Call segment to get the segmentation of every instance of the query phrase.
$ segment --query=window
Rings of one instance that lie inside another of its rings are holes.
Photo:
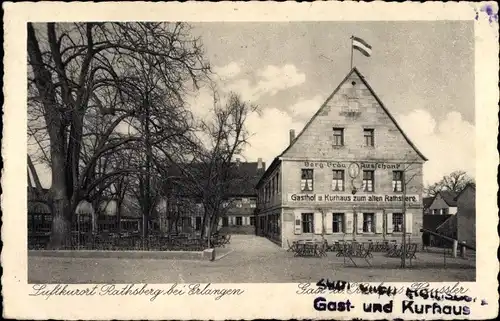
[[[313,169],[302,169],[301,180],[301,191],[313,191]]]
[[[333,128],[333,145],[336,146],[343,146],[344,144],[344,129],[342,128]]]
[[[242,206],[242,200],[238,198],[236,200],[235,198],[235,203],[236,207],[241,208]]]
[[[195,230],[198,231],[201,229],[201,225],[202,219],[201,217],[196,217],[195,220]]]
[[[393,192],[402,192],[403,190],[403,172],[401,171],[393,171],[393,178],[392,182]]]
[[[374,146],[374,129],[364,129],[364,132],[365,146],[372,147]]]
[[[393,232],[402,232],[403,221],[403,217],[402,213],[393,213],[392,218]]]
[[[276,176],[276,192],[279,193],[279,173],[277,173]]]
[[[241,216],[237,216],[236,219],[236,225],[238,226],[242,226],[242,218]]]
[[[342,170],[333,170],[332,189],[332,190],[337,191],[343,191],[344,189],[344,171]]]
[[[373,192],[374,188],[373,189],[374,183],[374,171],[363,171],[363,191],[372,192]]]
[[[363,232],[367,233],[371,233],[374,232],[374,214],[372,213],[363,213]]]
[[[442,211],[443,216],[444,215],[448,215],[449,213],[449,209],[447,208],[443,208]]]
[[[344,232],[344,214],[342,213],[333,213],[333,219],[332,232],[335,233],[340,233]]]
[[[228,217],[223,217],[222,222],[223,227],[227,227],[228,225]]]
[[[255,225],[255,217],[250,217],[250,225],[253,226]]]
[[[250,199],[249,202],[250,209],[251,208],[255,208],[256,206],[256,202],[258,202],[254,199]]]
[[[438,209],[433,209],[432,212],[433,216],[434,215],[440,214],[438,212]]]
[[[312,233],[313,231],[313,213],[302,213],[302,232],[305,233]]]

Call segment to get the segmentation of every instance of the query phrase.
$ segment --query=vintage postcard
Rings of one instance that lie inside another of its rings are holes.
[[[494,319],[498,310],[498,209],[496,200],[498,104],[498,8],[495,2],[415,3],[347,3],[333,2],[109,3],[4,3],[4,84],[2,205],[2,289],[5,318],[87,320],[132,319],[224,320],[239,319]]]

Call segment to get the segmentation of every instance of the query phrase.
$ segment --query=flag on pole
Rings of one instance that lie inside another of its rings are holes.
[[[352,36],[352,46],[359,51],[364,55],[368,57],[370,57],[371,56],[372,48],[367,42],[362,39],[358,37]]]

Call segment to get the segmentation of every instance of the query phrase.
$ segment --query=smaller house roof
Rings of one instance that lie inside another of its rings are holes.
[[[449,191],[445,191],[447,190],[438,192],[441,196],[448,206],[455,207],[457,204],[456,199],[455,199],[458,193],[457,192]]]
[[[430,207],[431,206],[434,199],[434,197],[424,197],[423,200],[423,208],[426,209]]]

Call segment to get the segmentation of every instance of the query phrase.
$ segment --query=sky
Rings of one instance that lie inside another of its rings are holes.
[[[424,184],[432,184],[454,170],[462,170],[475,177],[474,38],[474,26],[472,21],[323,22],[226,22],[192,23],[192,34],[200,38],[205,50],[205,54],[215,73],[213,77],[222,96],[232,91],[239,93],[244,100],[257,104],[261,111],[247,118],[247,127],[252,136],[244,153],[244,161],[255,161],[261,157],[267,165],[287,147],[290,128],[298,133],[350,70],[351,34],[361,38],[372,46],[372,57],[366,57],[354,51],[354,63],[408,136],[425,156],[429,159],[424,166]],[[211,90],[205,86],[187,100],[195,115],[205,117],[212,102]],[[50,172],[38,165],[39,175],[45,188],[50,186]]]
[[[406,133],[424,155],[429,159],[424,166],[424,184],[433,183],[455,170],[463,170],[475,177],[474,40],[473,21],[427,21],[406,22],[295,22],[261,23],[238,22],[222,23],[218,22],[193,24],[193,34],[200,37],[214,71],[222,93],[233,91],[240,93],[244,99],[260,105],[261,113],[250,116],[247,126],[252,136],[244,154],[246,161],[255,161],[262,157],[267,166],[285,149],[288,143],[290,129],[295,129],[297,134],[350,70],[351,34],[361,38],[372,46],[372,57],[366,57],[354,51],[354,66],[358,68]],[[194,111],[202,115],[211,103],[210,91],[203,88],[191,102]]]

